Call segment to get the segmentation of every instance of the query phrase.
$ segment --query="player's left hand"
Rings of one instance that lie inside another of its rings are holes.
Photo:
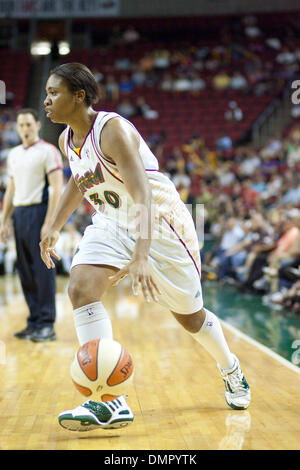
[[[109,277],[109,280],[114,283],[120,280],[127,275],[130,275],[132,282],[132,291],[134,296],[137,296],[139,292],[139,286],[141,286],[142,291],[145,298],[147,302],[150,302],[151,298],[156,302],[158,302],[156,292],[161,295],[160,291],[153,279],[151,275],[148,263],[143,260],[131,260],[125,267],[121,269],[114,275]]]

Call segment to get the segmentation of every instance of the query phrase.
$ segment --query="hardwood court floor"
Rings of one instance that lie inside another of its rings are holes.
[[[71,307],[66,294],[67,277],[58,279],[57,309],[57,341],[43,344],[36,344],[29,341],[16,339],[12,334],[24,326],[27,313],[17,277],[1,277],[0,288],[2,303],[0,310],[0,363],[0,449],[5,450],[79,450],[83,449],[128,450],[161,450],[286,449],[300,449],[299,391],[300,387],[300,374],[248,341],[233,330],[223,327],[232,350],[239,356],[243,369],[252,389],[252,403],[247,411],[236,411],[229,409],[224,400],[224,387],[214,360],[180,327],[166,310],[154,304],[148,305],[131,297],[125,280],[105,296],[104,303],[112,317],[115,338],[125,345],[132,354],[136,366],[134,383],[129,390],[129,403],[135,414],[135,421],[131,426],[119,431],[106,431],[100,430],[83,433],[70,432],[60,428],[56,419],[59,412],[77,406],[85,400],[73,386],[69,374],[69,367],[77,346]]]

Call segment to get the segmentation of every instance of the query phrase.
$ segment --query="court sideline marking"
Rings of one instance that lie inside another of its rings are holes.
[[[298,374],[300,374],[300,368],[295,365],[291,362],[276,353],[266,346],[260,343],[241,331],[225,321],[219,318],[219,319],[224,326],[237,336],[243,339],[249,343],[253,345],[267,354],[288,368],[292,370]]]

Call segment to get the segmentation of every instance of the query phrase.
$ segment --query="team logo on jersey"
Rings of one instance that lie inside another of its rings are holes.
[[[92,188],[95,184],[96,185],[100,184],[104,182],[104,179],[102,171],[99,163],[98,163],[94,171],[90,170],[87,171],[83,176],[79,176],[77,173],[74,179],[75,179],[76,184],[81,192],[82,192],[84,195],[87,190]]]

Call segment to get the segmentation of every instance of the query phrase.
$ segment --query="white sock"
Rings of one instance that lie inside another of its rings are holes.
[[[92,340],[100,338],[113,338],[113,335],[111,321],[108,314],[106,310],[101,302],[95,302],[73,310],[74,318],[74,322],[77,335],[80,346]]]
[[[206,309],[204,309],[206,313],[206,317],[204,322],[200,330],[196,333],[190,333],[193,338],[203,346],[216,361],[222,369],[231,369],[234,364],[234,358],[229,348],[223,333],[221,325],[219,320],[215,314]]]

